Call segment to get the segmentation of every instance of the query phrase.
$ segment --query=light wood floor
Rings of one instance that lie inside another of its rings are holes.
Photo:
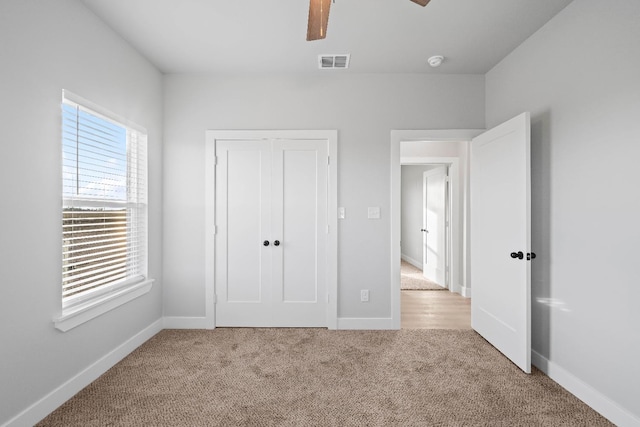
[[[470,299],[462,297],[458,294],[443,290],[437,291],[422,291],[411,290],[407,291],[401,291],[401,328],[406,329],[471,329],[471,308]]]

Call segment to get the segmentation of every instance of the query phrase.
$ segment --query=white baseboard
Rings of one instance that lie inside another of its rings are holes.
[[[401,255],[401,259],[412,265],[417,268],[421,270],[423,269],[423,266],[421,261],[418,261],[406,255],[402,254]]]
[[[471,289],[470,287],[466,287],[460,286],[460,295],[461,295],[466,298],[471,298]]]
[[[161,318],[119,346],[73,377],[44,397],[7,422],[3,427],[13,427],[32,426],[48,415],[128,355],[145,342],[162,330],[163,322]]]
[[[451,292],[459,294],[462,294],[462,287],[459,285],[455,284],[451,284],[450,291]]]
[[[393,327],[393,318],[338,318],[337,330],[381,330],[398,329]]]
[[[212,329],[208,325],[206,317],[163,317],[163,329]]]
[[[468,287],[464,287],[458,284],[459,285],[453,285],[451,289],[450,290],[451,292],[456,293],[462,296],[462,297],[469,298],[471,297],[471,288]]]
[[[640,419],[621,407],[616,403],[563,368],[545,358],[545,357],[532,350],[532,364],[535,366],[560,385],[616,425],[620,427],[640,427]]]

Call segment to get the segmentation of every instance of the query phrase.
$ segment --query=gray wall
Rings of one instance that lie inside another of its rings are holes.
[[[0,117],[1,122],[0,191],[0,222],[2,226],[0,252],[0,426],[161,317],[161,186],[162,76],[78,1],[1,0],[0,5]],[[55,330],[52,320],[61,311],[61,90],[65,88],[147,128],[149,134],[150,206],[150,272],[157,280],[150,293],[65,333]]]
[[[640,169],[637,164],[640,157],[640,2],[633,0],[602,1],[598,0],[579,0],[572,3],[486,75],[487,125],[491,127],[525,110],[532,112],[532,227],[533,249],[539,256],[532,264],[533,320],[533,349],[556,369],[575,377],[629,412],[640,418],[640,310],[635,305],[640,299],[640,290],[637,267],[640,236]]]
[[[204,201],[204,138],[206,129],[339,129],[338,205],[346,207],[347,219],[339,221],[339,296],[339,316],[355,318],[384,318],[390,316],[390,130],[396,129],[484,128],[484,77],[475,75],[361,75],[332,73],[325,76],[208,76],[170,75],[165,78],[164,249],[164,315],[182,317],[203,317],[205,312]],[[367,220],[367,206],[381,206],[381,220]],[[370,303],[361,304],[358,291],[365,285],[371,291]]]
[[[423,248],[422,246],[423,238],[421,230],[423,224],[423,172],[439,167],[435,165],[403,165],[401,168],[401,253],[403,257],[407,257],[418,262],[422,269]]]

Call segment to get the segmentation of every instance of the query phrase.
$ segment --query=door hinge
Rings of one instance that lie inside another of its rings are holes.
[[[327,165],[330,165],[330,156],[328,156],[327,159]]]
[[[217,302],[217,294],[214,294],[213,297],[213,303],[216,304]]]
[[[326,227],[326,234],[330,234],[330,227],[328,224]]]
[[[213,161],[214,166],[218,164],[218,157],[216,156],[214,156],[214,163]]]
[[[218,227],[219,226],[215,225],[213,230],[213,234],[216,235],[217,235],[218,231]]]
[[[327,304],[330,303],[330,297],[328,293],[326,296],[326,300]]]

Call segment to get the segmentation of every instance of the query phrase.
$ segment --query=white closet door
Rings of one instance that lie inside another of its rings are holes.
[[[261,140],[218,142],[216,148],[218,163],[216,170],[216,212],[217,224],[215,274],[217,303],[216,310],[216,326],[257,326],[268,323],[272,313],[271,298],[271,268],[272,252],[270,231],[271,215],[271,149],[270,142]],[[268,241],[270,246],[264,246],[263,241]]]
[[[327,209],[327,140],[275,140],[273,146],[273,174],[272,197],[273,202],[272,237],[281,243],[273,248],[273,283],[272,287],[273,319],[273,326],[294,326],[301,327],[326,326],[326,279]]]
[[[255,140],[247,141],[217,142],[216,149],[218,164],[216,171],[216,214],[218,230],[216,237],[216,326],[283,327],[326,326],[326,292],[327,196],[327,140]]]

